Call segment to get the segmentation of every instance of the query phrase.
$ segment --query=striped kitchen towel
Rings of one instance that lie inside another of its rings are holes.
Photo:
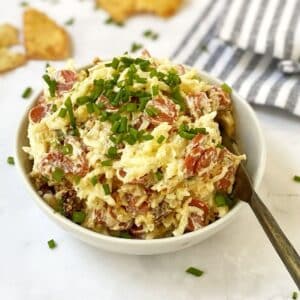
[[[234,45],[244,50],[248,49],[258,54],[266,54],[277,58],[298,61],[300,57],[300,0],[230,0],[226,2],[226,10],[219,25],[218,35],[221,39]]]
[[[198,15],[179,42],[171,56],[176,61],[191,65],[206,71],[228,83],[244,97],[248,102],[264,105],[268,105],[282,108],[300,116],[300,75],[285,75],[277,68],[278,60],[271,55],[267,54],[263,55],[254,53],[253,48],[245,50],[240,47],[230,45],[217,37],[219,31],[224,21],[224,15],[228,14],[231,7],[231,3],[241,2],[245,4],[249,1],[249,8],[244,8],[245,14],[253,4],[253,2],[266,2],[265,12],[268,8],[268,3],[275,2],[279,5],[279,2],[290,3],[295,3],[294,10],[298,7],[300,0],[229,0],[201,0],[201,4]],[[294,32],[292,38],[290,38],[291,34],[287,34],[288,44],[281,40],[271,42],[267,39],[264,46],[273,53],[277,52],[294,56],[298,52],[294,50],[294,39],[297,39]],[[255,32],[264,26],[265,15],[260,9],[254,17],[254,20],[260,20],[257,29],[250,30],[249,38],[252,40],[252,36],[258,36]],[[236,27],[240,27],[240,31],[244,31],[247,26],[246,19],[243,14],[238,18]],[[277,29],[272,34],[276,36],[281,24],[282,15],[278,14],[276,23],[272,18],[272,22]],[[295,11],[281,7],[281,11],[285,12],[285,17],[288,11],[291,12]],[[289,20],[289,26],[293,27],[295,24],[293,17]],[[277,41],[283,44],[277,46]],[[280,50],[282,46],[285,50]],[[232,36],[237,37],[236,33]],[[252,10],[253,15],[256,12]]]

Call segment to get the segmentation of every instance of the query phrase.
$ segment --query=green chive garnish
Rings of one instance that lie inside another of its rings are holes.
[[[217,207],[227,206],[227,201],[225,195],[221,194],[222,193],[218,193],[215,195],[215,199],[214,200]]]
[[[59,117],[64,118],[66,116],[67,110],[65,108],[61,108],[58,114]]]
[[[136,112],[137,111],[137,107],[136,103],[128,103],[126,106],[126,111],[129,112]]]
[[[131,46],[130,52],[131,50],[132,53],[136,52],[142,48],[143,48],[143,45],[139,43],[133,42]]]
[[[158,170],[155,174],[155,176],[158,182],[159,181],[163,179],[163,173],[159,171]]]
[[[62,151],[64,155],[71,155],[73,152],[73,148],[71,144],[67,144],[63,146]]]
[[[103,166],[112,166],[113,162],[112,160],[105,160],[107,161],[102,161],[101,164]]]
[[[202,276],[204,272],[201,270],[194,267],[189,267],[186,271],[186,273],[192,274],[193,275],[197,277],[198,277]]]
[[[64,24],[67,26],[73,25],[75,20],[74,18],[71,18],[67,20]]]
[[[161,134],[157,140],[157,141],[160,145],[165,139],[166,138],[162,135]]]
[[[158,115],[159,114],[159,110],[153,106],[150,105],[149,104],[145,110],[147,114],[151,117],[154,117]]]
[[[298,294],[295,290],[292,295],[292,299],[295,300],[299,299],[298,298]]]
[[[157,35],[159,34],[151,30],[147,30],[143,32],[143,36],[150,39],[155,40],[157,39],[159,35]]]
[[[154,137],[150,134],[146,134],[141,137],[141,139],[145,141],[152,140]]]
[[[131,234],[126,231],[121,231],[118,236],[119,238],[132,239],[133,238]]]
[[[53,173],[52,174],[53,179],[57,182],[60,182],[63,178],[64,177],[64,173],[63,169],[56,167]]]
[[[72,220],[74,223],[81,224],[83,223],[86,217],[86,216],[85,212],[81,211],[76,211],[74,212],[73,212],[72,216]]]
[[[152,88],[152,94],[153,96],[157,96],[159,92],[159,86],[157,85],[153,85]]]
[[[69,116],[70,122],[71,125],[73,129],[76,129],[76,121],[74,115],[72,103],[70,97],[68,97],[65,102],[65,105]]]
[[[296,175],[293,177],[294,182],[295,181],[296,182],[300,182],[300,176]]]
[[[105,195],[109,195],[110,193],[110,188],[108,184],[104,184],[102,185]]]
[[[93,103],[90,102],[86,104],[87,112],[90,114],[94,112],[94,110]]]
[[[46,83],[47,83],[49,90],[50,96],[53,97],[55,96],[55,94],[57,83],[56,81],[51,79],[49,76],[50,75],[45,74],[44,76],[43,74],[43,78]]]
[[[221,85],[222,90],[227,93],[230,94],[232,93],[232,89],[228,84],[224,83]]]
[[[179,134],[182,138],[190,140],[194,138],[195,136],[195,134],[194,133],[190,133],[186,131],[180,131],[178,132]]]
[[[120,125],[118,129],[119,134],[120,133],[127,132],[127,123],[128,121],[126,117],[122,117],[120,121]]]
[[[53,104],[51,108],[52,113],[53,112],[56,112],[57,110],[57,105],[55,104]]]
[[[48,247],[51,249],[53,249],[57,246],[56,242],[52,239],[47,242],[48,243]]]
[[[122,22],[113,20],[110,16],[109,19],[108,17],[105,21],[105,24],[111,24],[119,26],[119,27],[124,26],[124,23]]]
[[[76,103],[79,105],[83,105],[87,103],[91,100],[91,98],[87,96],[82,96],[76,99]]]
[[[32,91],[33,91],[31,87],[27,87],[23,92],[22,94],[22,98],[24,98],[25,99],[30,97],[32,93]]]
[[[7,158],[7,163],[11,165],[14,165],[15,164],[14,159],[14,157],[10,156]]]
[[[29,3],[25,1],[23,1],[19,4],[23,7],[25,7],[29,5]]]
[[[113,146],[111,146],[108,150],[107,154],[106,155],[107,157],[112,158],[112,159],[117,157],[118,155],[117,148]]]

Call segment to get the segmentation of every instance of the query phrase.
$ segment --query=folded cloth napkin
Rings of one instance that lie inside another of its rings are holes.
[[[279,107],[300,116],[300,75],[286,75],[277,68],[278,60],[273,57],[294,59],[300,54],[295,41],[298,33],[299,25],[295,18],[298,18],[300,0],[201,0],[202,4],[197,17],[187,30],[171,56],[176,61],[191,65],[208,72],[226,82],[239,92],[248,102]],[[231,23],[224,32],[230,32],[229,37],[242,43],[236,46],[228,44],[219,38],[228,17],[233,14],[232,9],[237,17],[231,19]],[[271,12],[272,2],[283,14]],[[261,27],[267,28],[267,33],[257,35]],[[250,18],[252,14],[256,16],[251,21],[258,22],[257,26],[251,25]],[[262,5],[266,7],[261,11],[252,7],[256,5]],[[268,12],[272,18],[267,17],[263,11]],[[264,55],[258,54],[254,52],[269,53]],[[243,32],[248,32],[246,36],[241,36]],[[275,29],[270,31],[272,23]],[[270,40],[270,36],[276,37]],[[240,28],[235,30],[229,28]],[[293,31],[297,27],[297,31]]]
[[[241,49],[250,50],[258,54],[266,54],[279,59],[298,61],[300,57],[300,0],[227,0],[226,5],[225,12],[219,25],[218,35],[221,39],[234,45]]]

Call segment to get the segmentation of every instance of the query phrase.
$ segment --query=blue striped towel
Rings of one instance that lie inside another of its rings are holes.
[[[199,68],[206,71],[228,83],[248,101],[253,103],[278,107],[300,116],[300,75],[284,75],[278,68],[278,59],[287,59],[298,60],[300,52],[300,42],[299,38],[300,26],[300,0],[201,0],[202,4],[197,18],[177,46],[171,58]]]

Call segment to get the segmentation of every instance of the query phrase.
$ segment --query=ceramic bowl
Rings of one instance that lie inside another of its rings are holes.
[[[127,254],[144,255],[152,255],[177,251],[197,244],[223,229],[236,218],[241,208],[244,204],[239,202],[223,217],[211,224],[199,230],[176,237],[170,237],[152,240],[144,240],[126,239],[108,236],[91,231],[72,222],[63,216],[55,212],[38,194],[30,180],[29,175],[31,164],[27,154],[22,149],[22,147],[28,145],[27,132],[28,121],[27,117],[28,111],[27,111],[20,122],[16,138],[16,163],[26,187],[30,192],[31,196],[44,213],[61,227],[72,234],[77,238],[93,246],[109,251]],[[265,144],[261,127],[253,110],[247,102],[234,91],[232,94],[237,131],[237,139],[247,157],[247,168],[252,178],[255,187],[257,188],[262,178],[265,166],[266,153]],[[221,84],[221,81],[203,72],[199,72],[201,77],[214,84]],[[31,106],[35,105],[33,100]]]

